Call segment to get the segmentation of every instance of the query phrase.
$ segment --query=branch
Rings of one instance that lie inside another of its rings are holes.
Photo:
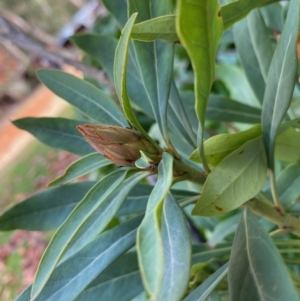
[[[283,213],[275,207],[268,204],[257,199],[253,199],[249,201],[248,200],[247,204],[254,213],[267,219],[271,221],[276,224],[282,229],[288,230],[293,233],[300,237],[300,220],[286,213]]]

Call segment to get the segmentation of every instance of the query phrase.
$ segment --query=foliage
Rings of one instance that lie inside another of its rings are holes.
[[[99,84],[88,78],[81,80],[60,71],[40,70],[37,75],[47,87],[81,111],[81,121],[58,118],[26,118],[14,121],[15,126],[30,132],[47,145],[83,156],[67,168],[65,174],[51,182],[50,187],[6,211],[0,218],[0,229],[4,231],[18,228],[43,231],[57,228],[42,258],[33,283],[16,300],[155,300],[184,301],[205,300],[299,300],[300,273],[299,266],[300,223],[298,219],[300,152],[299,87],[297,82],[297,43],[300,13],[300,0],[291,0],[286,8],[274,1],[219,1],[215,0],[191,1],[168,1],[150,0],[122,2],[123,10],[119,8],[119,0],[104,0],[104,4],[117,22],[114,36],[100,35],[96,25],[93,33],[74,36],[71,41],[85,52],[90,61],[101,67],[115,86],[115,92],[108,86],[101,92]],[[85,174],[93,174],[93,181],[80,182],[75,180]],[[274,31],[281,33],[279,40],[275,39]],[[84,137],[99,153],[95,153]]]

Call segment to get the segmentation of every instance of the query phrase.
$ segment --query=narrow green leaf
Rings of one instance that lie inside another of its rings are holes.
[[[289,275],[286,267],[277,249],[268,234],[255,216],[254,216],[247,207],[243,212],[238,227],[233,244],[229,266],[229,288],[230,300],[234,301],[239,300],[247,301],[260,300],[285,300],[298,301],[299,297]]]
[[[29,285],[15,300],[16,301],[29,301],[31,300],[30,296],[32,285]]]
[[[248,123],[261,123],[261,110],[257,108],[235,101],[227,97],[221,95],[211,94],[210,95],[206,115],[206,120],[221,121],[237,122]],[[185,108],[187,116],[189,116],[189,121],[191,125],[194,130],[198,128],[198,121],[196,116],[194,107],[195,105],[194,94],[189,91],[184,91],[180,93],[182,99],[185,104]]]
[[[225,30],[232,26],[233,24],[242,19],[252,10],[261,6],[269,4],[277,1],[279,0],[237,0],[239,1],[234,1],[222,7],[221,13],[224,21],[224,28]]]
[[[245,72],[240,66],[227,64],[218,64],[216,67],[216,76],[220,78],[230,93],[230,98],[240,102],[246,105],[251,106],[259,107],[260,105],[259,101],[257,100],[251,87],[246,77]]]
[[[166,15],[154,18],[149,20],[135,24],[132,30],[131,38],[142,41],[149,42],[154,41],[159,39],[169,43],[174,43],[179,40],[176,31],[176,26],[175,22],[176,18],[176,15]]]
[[[261,136],[261,125],[256,125],[247,130],[236,133],[230,134],[220,134],[212,137],[205,141],[204,145],[204,149],[206,157],[207,163],[213,166],[217,166],[224,158],[237,149],[241,147],[248,141],[257,138]],[[191,160],[197,162],[201,162],[198,150],[195,150],[190,157]]]
[[[126,77],[127,79],[126,72],[127,68],[128,52],[131,31],[136,18],[138,14],[133,14],[126,24],[123,30],[122,29],[122,34],[118,43],[115,54],[114,69],[114,80],[116,91],[121,102],[123,107],[124,113],[129,122],[138,130],[145,135],[147,135],[134,114],[132,110],[131,104],[127,94],[127,84]]]
[[[114,79],[113,72],[114,60],[114,56],[118,41],[115,39],[107,36],[103,36],[91,34],[74,35],[71,39],[74,43],[84,51],[96,59],[101,65],[108,75],[111,81],[115,80]],[[153,114],[151,106],[149,102],[144,100],[148,98],[142,82],[140,74],[135,57],[131,51],[128,56],[127,69],[127,86],[129,98],[133,102],[134,106],[141,110],[146,114],[151,117],[153,117]]]
[[[207,298],[228,273],[228,263],[224,264],[224,265],[211,275],[198,287],[190,294],[182,301],[203,301],[207,300]]]
[[[186,220],[181,209],[175,199],[169,194],[166,199],[163,206],[162,221],[162,235],[164,258],[164,268],[161,288],[155,300],[165,300],[180,301],[182,298],[187,288],[190,274],[191,250],[191,246],[190,235]]]
[[[276,139],[275,155],[276,159],[288,162],[294,162],[300,159],[300,132],[292,128],[289,128],[284,132],[279,135]]]
[[[13,124],[19,128],[25,130],[29,132],[33,135],[39,140],[50,147],[65,150],[78,155],[83,156],[93,152],[93,148],[87,143],[82,135],[77,131],[76,126],[81,124],[85,122],[72,120],[61,118],[34,118],[28,117],[13,121]]]
[[[160,40],[157,40],[153,42],[146,43],[138,41],[133,42],[136,54],[138,66],[140,71],[145,89],[154,114],[154,116],[163,137],[168,145],[170,138],[169,140],[167,125],[167,111],[170,88],[173,78],[173,64],[174,48],[173,44],[166,43]],[[149,0],[143,1],[133,0],[129,0],[129,5],[128,9],[129,15],[137,12],[137,22],[147,22],[151,19],[171,14],[172,12],[172,0],[167,0],[163,1],[157,0]]]
[[[127,122],[123,114],[118,107],[116,103],[103,92],[91,84],[74,76],[58,70],[45,70],[36,71],[39,78],[50,90],[76,107],[89,117],[102,124],[123,126],[127,126]]]
[[[17,229],[21,229],[33,231],[46,231],[54,229],[61,225],[62,222],[66,219],[69,214],[92,186],[96,183],[94,182],[81,182],[67,185],[60,187],[51,188],[33,195],[4,212],[0,217],[0,230],[5,231]]]
[[[226,244],[228,245],[219,245],[218,247],[214,248],[208,248],[207,245],[199,245],[193,246],[192,264],[194,265],[195,264],[208,261],[214,258],[220,258],[229,257],[231,250],[231,245]]]
[[[133,246],[134,246],[136,234],[136,230],[141,221],[141,217],[137,217],[105,232],[97,237],[77,253],[59,265],[54,271],[46,285],[38,296],[33,300],[39,301],[74,300],[85,288],[90,283],[103,271],[122,254],[124,253]]]
[[[186,112],[187,103],[183,101],[178,91],[175,83],[173,82],[171,86],[169,103],[168,112],[168,125],[171,132],[180,137],[182,141],[184,141],[188,144],[193,148],[197,147],[196,146],[196,130],[194,131],[190,120],[193,113],[195,116],[194,103],[191,109],[192,109],[192,115]],[[198,124],[198,121],[195,115],[196,124]]]
[[[220,11],[220,7],[217,0],[206,0],[201,2],[184,0],[179,0],[178,4],[177,31],[179,37],[182,45],[185,47],[190,57],[194,72],[194,79],[196,106],[196,113],[201,126],[200,145],[200,153],[204,166],[206,166],[205,158],[203,152],[203,137],[206,109],[209,96],[215,73],[215,59],[218,46],[223,30],[223,23]]]
[[[95,237],[102,232],[116,214],[117,212],[124,202],[128,195],[131,190],[138,182],[149,174],[148,172],[139,172],[133,171],[124,181],[120,186],[116,188],[96,207],[90,216],[84,222],[74,235],[69,243],[61,260],[64,260],[74,254],[88,243]],[[75,219],[79,214],[81,217],[82,211],[80,205],[84,204],[85,200],[83,200],[79,206],[74,211],[69,218],[71,222],[75,215]],[[102,195],[103,193],[103,187],[102,189]]]
[[[225,158],[209,175],[203,187],[201,196],[194,208],[192,213],[196,215],[209,216],[225,213],[230,211],[240,206],[247,201],[255,196],[261,189],[266,179],[267,173],[267,168],[263,145],[261,139],[257,138],[248,142]]]
[[[121,0],[123,1],[115,0],[102,0],[102,2],[109,12],[114,16],[118,23],[121,29],[122,28],[123,28],[126,23],[127,19],[127,1]]]
[[[254,10],[243,20],[237,23],[233,28],[236,45],[241,62],[253,91],[260,103],[262,103],[264,96],[266,81],[272,57],[274,52],[269,35],[269,33],[259,10]]]
[[[155,298],[160,289],[163,276],[163,256],[162,252],[163,248],[163,244],[161,234],[161,218],[163,203],[172,183],[173,173],[173,157],[169,154],[165,152],[161,161],[158,166],[158,179],[150,195],[144,220],[143,221],[138,230],[137,237],[137,249],[140,268],[144,285],[146,290],[149,295]]]
[[[120,209],[117,213],[117,216],[127,215],[135,213],[144,213],[146,210],[148,200],[150,195],[153,188],[154,187],[149,185],[143,184],[138,184],[131,190],[128,196],[128,197]],[[171,189],[171,192],[173,196],[178,201],[182,200],[183,199],[191,197],[195,197],[197,194],[195,193],[190,191]]]
[[[73,212],[57,231],[52,238],[40,262],[33,285],[31,295],[33,299],[36,298],[47,282],[55,267],[66,250],[69,243],[79,230],[94,212],[125,179],[125,173],[121,170],[110,174],[97,183],[88,193],[82,201],[76,207]]]
[[[267,82],[262,111],[262,124],[263,138],[266,150],[268,166],[272,169],[274,168],[274,153],[275,141],[277,130],[289,107],[294,89],[297,69],[297,60],[296,45],[298,36],[300,13],[300,2],[297,0],[291,0],[287,17],[281,36],[273,57],[268,75]]]
[[[92,153],[74,162],[68,167],[63,175],[52,181],[48,184],[48,186],[52,186],[61,185],[65,184],[73,180],[89,173],[101,167],[111,164],[111,162],[109,161],[99,153]]]
[[[106,269],[96,278],[90,284],[75,300],[78,301],[99,301],[99,296],[104,300],[110,300],[127,301],[136,296],[143,291],[143,287],[140,275],[137,259],[137,255],[133,252],[129,252],[121,257],[113,263]]]

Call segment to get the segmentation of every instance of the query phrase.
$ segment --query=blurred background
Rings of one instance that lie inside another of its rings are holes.
[[[37,141],[29,134],[16,128],[12,125],[11,120],[28,116],[33,117],[52,116],[71,117],[75,114],[67,104],[41,85],[35,75],[35,71],[40,68],[55,68],[69,72],[77,76],[82,77],[83,72],[98,80],[102,80],[102,74],[97,70],[81,63],[82,53],[68,42],[69,37],[76,33],[92,30],[92,26],[97,19],[106,22],[106,12],[102,5],[96,0],[0,0],[0,196],[0,212],[38,191],[46,187],[47,183],[62,174],[67,166],[77,158],[75,155],[61,151],[51,149]],[[0,232],[0,301],[6,301],[13,300],[26,286],[32,282],[36,268],[45,247],[52,233],[44,233],[20,231]]]

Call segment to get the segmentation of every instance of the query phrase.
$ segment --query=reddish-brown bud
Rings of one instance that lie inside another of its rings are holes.
[[[139,132],[133,129],[122,128],[115,126],[107,126],[87,124],[77,126],[78,130],[95,149],[108,159],[114,163],[121,166],[134,166],[136,160],[140,159],[140,150],[154,156],[159,155],[159,150],[147,140],[143,138]]]

